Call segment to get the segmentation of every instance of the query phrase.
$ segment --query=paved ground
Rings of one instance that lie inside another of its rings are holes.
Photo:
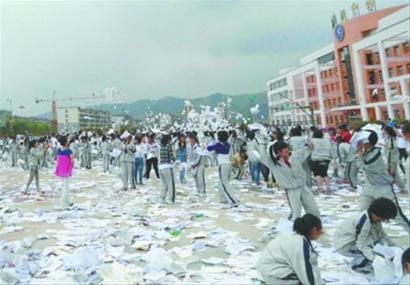
[[[0,283],[26,282],[31,284],[111,283],[180,283],[259,284],[258,275],[253,265],[258,253],[265,244],[258,240],[272,225],[282,231],[286,229],[289,209],[282,190],[257,188],[244,181],[233,181],[231,185],[242,204],[238,209],[221,209],[217,199],[217,175],[215,169],[207,169],[207,198],[194,197],[194,186],[191,178],[186,186],[177,184],[177,201],[175,205],[161,206],[158,202],[159,180],[152,178],[142,187],[127,192],[119,191],[121,185],[117,168],[111,173],[103,174],[99,163],[91,170],[76,170],[70,186],[75,205],[71,210],[58,210],[58,197],[61,182],[53,176],[52,168],[41,171],[40,183],[46,195],[40,200],[34,195],[25,198],[20,192],[24,187],[29,174],[20,169],[11,169],[0,164]],[[331,195],[319,194],[316,198],[321,210],[325,234],[317,244],[321,272],[327,283],[344,284],[354,283],[359,284],[373,283],[373,277],[361,275],[351,272],[346,265],[348,260],[335,253],[331,246],[331,237],[337,224],[357,210],[358,194],[345,190],[346,185],[334,183],[339,190]],[[403,247],[409,247],[408,235],[392,222],[386,225],[386,231]],[[400,194],[400,201],[405,213],[409,214],[409,202],[408,197]]]

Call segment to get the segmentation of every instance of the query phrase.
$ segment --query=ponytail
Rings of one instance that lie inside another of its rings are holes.
[[[321,219],[311,214],[306,214],[302,217],[298,218],[294,221],[293,229],[296,233],[304,236],[308,238],[310,237],[310,232],[311,234],[312,229],[316,227],[321,229],[322,228],[322,224]]]

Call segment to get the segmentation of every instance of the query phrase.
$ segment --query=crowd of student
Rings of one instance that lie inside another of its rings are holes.
[[[197,196],[206,196],[206,168],[213,167],[217,169],[219,180],[218,189],[221,208],[237,207],[240,202],[234,190],[230,186],[230,178],[245,179],[249,176],[255,187],[262,186],[261,177],[268,187],[278,186],[286,195],[290,210],[289,218],[294,224],[294,234],[276,237],[268,244],[261,254],[257,267],[267,283],[274,284],[322,284],[317,264],[317,255],[310,241],[318,239],[322,231],[319,208],[315,198],[315,191],[330,194],[333,190],[331,179],[348,182],[352,191],[356,191],[359,184],[362,188],[359,200],[360,212],[340,225],[334,238],[334,246],[340,254],[353,257],[351,269],[365,273],[371,271],[371,264],[375,256],[372,249],[377,243],[393,244],[382,228],[382,222],[393,219],[410,234],[410,223],[398,202],[396,191],[409,192],[410,172],[408,153],[410,146],[410,123],[400,126],[391,125],[379,126],[383,131],[383,137],[371,130],[349,130],[344,126],[324,131],[316,128],[304,129],[299,126],[283,130],[256,124],[214,131],[175,131],[164,133],[139,132],[118,134],[112,132],[101,135],[85,132],[36,138],[5,138],[0,141],[3,162],[15,167],[22,167],[30,172],[23,194],[29,194],[31,182],[35,180],[37,194],[42,195],[39,180],[39,169],[56,163],[55,174],[65,182],[60,201],[61,207],[66,208],[72,205],[69,193],[69,182],[76,159],[80,161],[80,168],[91,169],[96,160],[102,161],[103,171],[108,173],[113,166],[121,169],[122,190],[135,189],[152,178],[151,173],[153,168],[157,179],[161,180],[160,204],[176,203],[177,198],[176,183],[186,184],[189,175],[195,182]],[[403,255],[404,272],[410,272],[409,249]],[[360,170],[366,181],[361,182],[358,175]],[[302,207],[306,213],[302,218]],[[334,170],[330,174],[329,165]]]

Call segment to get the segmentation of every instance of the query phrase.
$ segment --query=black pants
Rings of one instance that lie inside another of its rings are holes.
[[[157,178],[160,178],[158,168],[158,158],[153,157],[155,158],[146,159],[146,169],[145,178],[148,179],[149,179],[150,174],[151,170],[152,165],[153,166]]]
[[[399,166],[403,173],[406,174],[405,168],[403,164],[403,161],[406,161],[408,158],[408,154],[406,149],[404,148],[398,148],[399,154],[399,159],[400,161]]]

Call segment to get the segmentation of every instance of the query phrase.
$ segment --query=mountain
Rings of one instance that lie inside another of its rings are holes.
[[[127,110],[131,116],[137,119],[143,119],[148,108],[152,110],[154,114],[159,113],[167,113],[175,115],[180,115],[183,109],[185,98],[169,97],[170,96],[155,100],[145,99],[137,100],[131,103],[125,103],[117,104],[113,103],[109,104],[104,104],[87,107],[94,109],[109,111],[113,114],[121,114],[123,109]],[[245,116],[250,115],[250,108],[257,104],[260,104],[260,115],[264,115],[264,118],[268,118],[268,106],[266,92],[260,92],[258,93],[250,93],[235,95],[230,95],[219,93],[212,94],[204,97],[189,99],[196,110],[198,110],[201,105],[208,105],[214,107],[219,103],[226,100],[228,97],[232,99],[231,106],[231,112],[238,112]],[[45,118],[50,117],[50,113],[39,116]]]

